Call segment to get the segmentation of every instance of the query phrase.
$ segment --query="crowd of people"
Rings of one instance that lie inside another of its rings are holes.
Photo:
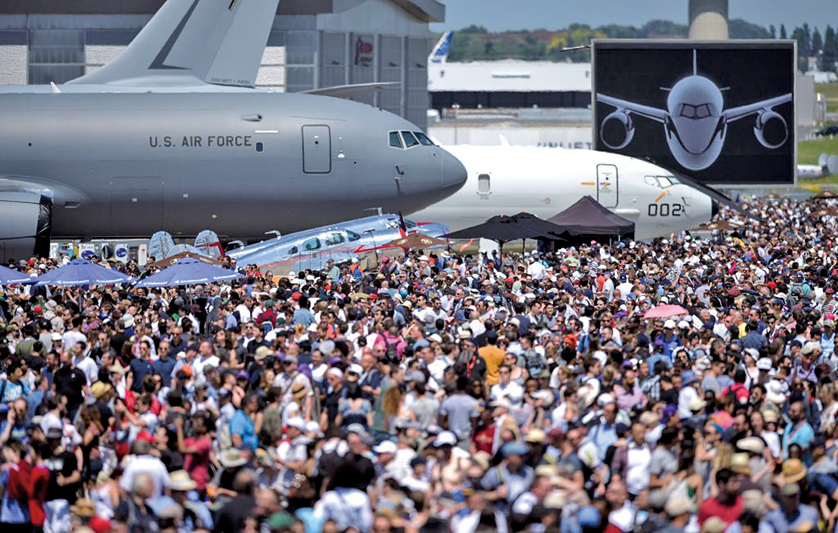
[[[2,449],[0,524],[9,531],[434,532],[636,532],[779,533],[835,530],[838,505],[836,346],[838,259],[836,219],[815,216],[819,203],[763,198],[746,205],[756,217],[734,234],[680,235],[650,243],[589,244],[548,253],[464,254],[433,250],[383,258],[368,269],[355,262],[281,276],[240,265],[246,279],[226,284],[154,289],[119,286],[64,288],[21,286],[0,288],[0,445]],[[35,258],[11,266],[36,275],[63,261]],[[131,262],[118,268],[141,275]]]

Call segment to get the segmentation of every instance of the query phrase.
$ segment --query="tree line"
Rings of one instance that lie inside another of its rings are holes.
[[[689,26],[665,20],[653,20],[640,27],[614,24],[605,25],[593,28],[584,24],[572,24],[565,28],[557,30],[542,29],[498,32],[489,32],[485,27],[474,25],[456,31],[450,47],[448,60],[454,62],[480,61],[506,59],[517,59],[529,61],[590,62],[590,50],[565,51],[566,49],[590,44],[592,38],[687,38]],[[789,36],[785,26],[780,24],[779,29],[773,25],[768,28],[739,19],[729,20],[730,39],[795,39],[798,43],[798,68],[804,72],[809,70],[809,57],[815,58],[819,70],[835,72],[838,59],[838,38],[835,30],[828,24],[822,36],[817,26],[812,30],[808,24],[794,28]]]

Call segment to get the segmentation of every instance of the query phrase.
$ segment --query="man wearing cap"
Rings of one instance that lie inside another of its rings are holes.
[[[300,404],[301,414],[307,422],[312,419],[312,413],[314,394],[309,378],[299,370],[298,357],[286,354],[286,357],[282,360],[283,372],[275,377],[273,385],[282,391],[282,396],[281,405],[283,410],[295,400],[295,396],[303,398]]]
[[[768,513],[766,520],[775,533],[794,533],[800,531],[816,531],[820,518],[818,511],[813,507],[800,502],[800,485],[796,482],[787,482],[780,489],[779,508]]]
[[[701,399],[698,390],[699,382],[694,372],[690,370],[684,370],[681,374],[681,388],[678,395],[678,411],[679,417],[683,420],[690,419],[694,414],[689,405],[697,400]]]
[[[521,443],[512,441],[505,443],[501,449],[503,460],[500,464],[489,469],[481,480],[481,487],[487,491],[486,498],[494,502],[497,507],[505,512],[510,508],[511,504],[531,487],[535,477],[534,469],[524,463],[524,457],[528,451],[527,447]]]

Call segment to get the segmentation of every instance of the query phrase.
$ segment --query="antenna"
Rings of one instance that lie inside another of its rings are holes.
[[[693,51],[693,74],[697,76],[697,51],[695,48]]]
[[[383,215],[382,208],[383,207],[372,207],[364,209],[364,211],[375,211],[379,217]]]

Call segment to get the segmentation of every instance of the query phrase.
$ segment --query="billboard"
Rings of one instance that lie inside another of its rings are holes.
[[[758,185],[763,184],[794,184],[796,177],[796,124],[794,103],[796,62],[795,41],[730,41],[594,40],[592,49],[593,75],[593,136],[595,149],[641,158],[706,184]]]

